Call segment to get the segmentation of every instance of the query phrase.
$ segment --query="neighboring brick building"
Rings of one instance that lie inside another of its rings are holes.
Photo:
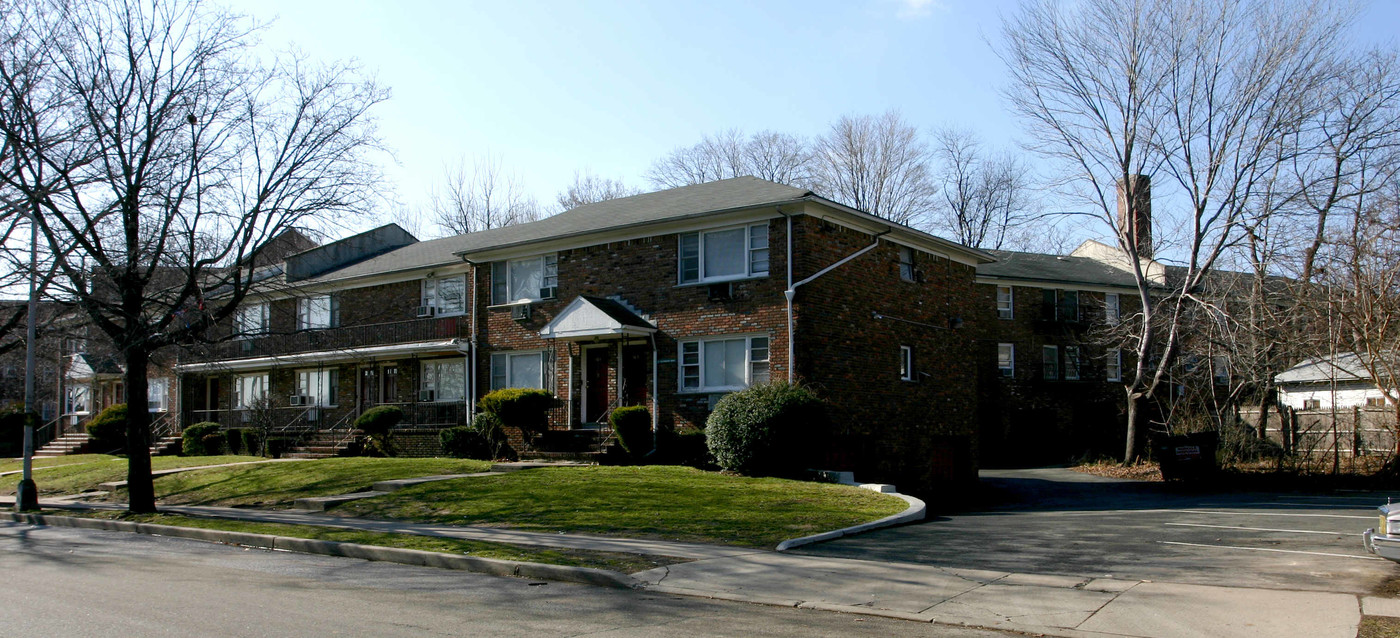
[[[977,268],[992,256],[820,198],[803,190],[750,178],[738,178],[581,206],[538,222],[419,243],[394,225],[287,257],[280,276],[268,278],[236,320],[232,339],[183,359],[179,369],[187,421],[214,420],[233,425],[269,414],[277,427],[341,428],[370,404],[399,404],[410,415],[405,431],[425,431],[467,421],[477,398],[498,386],[548,388],[562,399],[551,420],[556,428],[590,429],[618,405],[646,405],[659,429],[699,428],[718,396],[766,380],[801,380],[830,402],[835,426],[827,461],[829,469],[854,469],[861,480],[894,482],[911,491],[974,479],[977,465]]]

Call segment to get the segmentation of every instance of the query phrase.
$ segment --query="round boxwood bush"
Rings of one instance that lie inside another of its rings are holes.
[[[827,417],[823,402],[810,390],[802,386],[783,383],[755,385],[722,398],[708,419],[705,430],[708,448],[717,464],[724,469],[750,475],[791,475],[806,469],[815,461],[813,451],[817,449],[826,432]]]
[[[218,423],[212,422],[199,422],[186,427],[182,433],[182,456],[201,456],[214,455],[221,452],[224,444],[224,436]]]
[[[366,447],[366,452],[373,456],[393,456],[395,452],[391,438],[392,430],[404,419],[405,415],[402,409],[396,406],[377,406],[364,411],[355,421],[355,427],[361,431],[368,439]]]
[[[651,417],[649,412],[644,406],[625,406],[613,410],[609,418],[610,425],[621,447],[634,458],[640,458],[653,450],[653,440],[651,424]]]
[[[126,449],[127,413],[127,404],[115,404],[103,410],[86,424],[86,429],[91,439],[92,450],[101,453],[124,453]]]

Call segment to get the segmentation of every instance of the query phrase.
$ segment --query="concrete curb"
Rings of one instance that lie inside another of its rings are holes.
[[[88,518],[0,512],[0,520],[48,526],[103,530],[182,538],[249,547],[378,561],[465,571],[495,575],[578,583],[621,589],[640,589],[643,583],[630,576],[609,570],[485,558],[428,551],[228,531]]]
[[[863,524],[823,533],[786,540],[777,545],[776,551],[782,552],[796,547],[853,535],[881,528],[922,520],[926,515],[926,504],[921,500],[914,497],[898,493],[886,493],[904,500],[909,505],[904,512]]]

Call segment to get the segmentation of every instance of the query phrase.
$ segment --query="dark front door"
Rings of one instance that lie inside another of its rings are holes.
[[[645,346],[626,346],[623,350],[622,378],[624,405],[646,405],[649,395],[649,379],[651,368],[651,360],[649,349]]]
[[[583,354],[584,364],[584,404],[582,409],[583,423],[597,423],[602,418],[609,404],[608,369],[609,347],[584,348]]]
[[[399,368],[394,364],[393,366],[386,366],[382,368],[382,403],[400,403],[398,387],[398,376]]]
[[[360,412],[376,405],[379,401],[379,388],[380,388],[377,369],[373,367],[366,367],[360,370],[359,396],[360,402]]]

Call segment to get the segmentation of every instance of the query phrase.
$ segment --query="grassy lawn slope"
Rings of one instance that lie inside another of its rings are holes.
[[[447,474],[462,474],[488,471],[491,464],[483,461],[447,459],[332,458],[319,460],[260,464],[201,470],[161,477],[154,482],[157,496],[162,503],[232,506],[287,507],[297,498],[337,495],[368,489],[375,481]]]
[[[907,506],[903,500],[854,487],[767,478],[739,477],[681,467],[680,466],[543,468],[494,476],[428,483],[380,497],[345,504],[332,513],[384,519],[401,519],[448,524],[501,526],[534,531],[563,532],[729,544],[770,548],[783,540],[868,522],[903,511]]]
[[[86,459],[81,461],[55,466],[35,472],[34,477],[41,498],[78,493],[97,489],[100,483],[127,479],[127,458],[107,455],[77,455],[63,459]],[[179,457],[167,456],[152,458],[153,470],[265,460],[259,457],[243,456],[221,456]],[[8,481],[0,482],[0,494],[13,495],[18,479],[13,482]]]

